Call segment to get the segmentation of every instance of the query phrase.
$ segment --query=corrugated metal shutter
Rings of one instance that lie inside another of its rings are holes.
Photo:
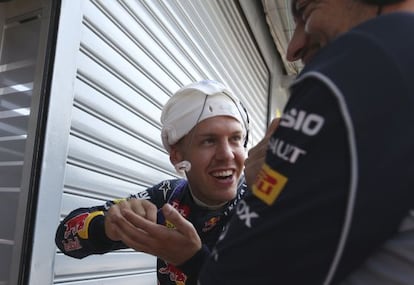
[[[207,0],[160,0],[146,1],[84,0],[82,8],[82,28],[79,48],[76,58],[77,71],[74,83],[74,94],[61,215],[65,216],[70,210],[80,207],[101,204],[106,200],[129,195],[140,191],[162,180],[174,177],[175,172],[161,143],[159,119],[162,107],[172,93],[185,84],[207,78],[223,81],[238,93],[249,111],[252,132],[250,145],[257,142],[263,135],[266,125],[269,74],[236,1]],[[81,260],[72,259],[57,252],[55,263],[55,284],[78,284],[85,279],[84,284],[155,284],[155,257],[125,249],[101,256],[94,256]],[[62,9],[66,7],[63,0]]]
[[[38,46],[43,39],[41,35],[43,22],[39,11],[24,13],[23,7],[16,8],[17,15],[12,14],[10,6],[0,3],[5,15],[0,15],[0,226],[0,284],[12,284],[11,280],[16,279],[17,272],[21,261],[20,254],[23,248],[22,243],[23,237],[21,233],[28,222],[27,216],[30,211],[30,198],[28,198],[30,191],[30,184],[35,163],[33,154],[36,149],[34,137],[37,129],[32,127],[38,119],[39,110],[37,106],[41,96],[38,91],[40,70],[42,59],[39,55]]]

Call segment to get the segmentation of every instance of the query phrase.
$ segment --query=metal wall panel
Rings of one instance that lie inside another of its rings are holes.
[[[174,177],[175,172],[161,143],[159,119],[162,107],[175,90],[183,85],[202,79],[216,79],[230,86],[239,96],[249,112],[252,131],[250,145],[257,143],[263,135],[266,127],[269,81],[269,74],[240,9],[237,1],[203,0],[126,0],[122,1],[108,0],[81,0],[81,22],[74,25],[80,27],[78,48],[74,58],[76,70],[73,80],[73,103],[70,107],[71,116],[69,134],[61,134],[67,136],[67,153],[61,205],[61,218],[75,208],[101,204],[107,200],[126,196],[139,191],[162,180]],[[72,259],[57,251],[54,264],[54,284],[144,284],[155,284],[155,257],[129,250],[122,250],[100,256],[93,256],[80,260]],[[62,1],[62,14],[75,5],[67,1]],[[70,21],[71,17],[66,17],[64,21]]]
[[[28,141],[28,137],[33,140],[33,131],[29,129],[29,123],[37,119],[38,110],[32,107],[32,98],[37,101],[40,96],[33,89],[36,73],[39,40],[42,23],[39,10],[28,14],[23,13],[17,17],[8,19],[0,18],[0,26],[3,36],[0,40],[0,226],[0,284],[4,284],[10,281],[11,264],[14,259],[19,260],[19,254],[12,254],[21,246],[20,241],[23,237],[16,234],[17,229],[25,227],[17,222],[21,217],[27,215],[27,194],[30,190],[23,186],[29,178],[23,176],[24,169],[30,169],[32,161],[32,154],[34,147]],[[8,12],[8,7],[2,5],[0,9],[4,9]],[[19,209],[19,203],[24,206]],[[31,42],[31,47],[26,42]]]
[[[39,136],[42,130],[43,101],[45,97],[43,79],[49,66],[45,65],[47,39],[51,21],[49,17],[50,7],[46,1],[28,0],[26,1],[0,1],[0,169],[0,285],[15,284],[25,276],[25,267],[30,256],[27,252],[32,243],[29,234],[32,230],[33,220],[33,209],[36,196],[36,186],[40,161]]]

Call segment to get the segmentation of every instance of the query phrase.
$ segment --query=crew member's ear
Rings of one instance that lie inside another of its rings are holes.
[[[171,161],[172,165],[175,165],[180,162],[184,160],[184,157],[181,151],[179,146],[176,144],[172,146],[171,145],[170,156],[170,163]]]

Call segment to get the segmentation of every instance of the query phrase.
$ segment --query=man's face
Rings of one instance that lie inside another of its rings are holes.
[[[287,59],[291,61],[301,59],[305,64],[313,56],[317,49],[324,46],[335,38],[340,34],[347,31],[353,27],[366,20],[375,16],[377,7],[365,4],[360,1],[350,0],[292,0],[292,13],[296,23],[296,28],[288,47],[287,55]]]
[[[294,17],[296,26],[292,37],[289,42],[287,50],[286,58],[290,61],[294,61],[301,60],[303,64],[307,64],[313,57],[316,52],[320,49],[320,44],[316,38],[311,36],[305,32],[305,24],[301,17]]]
[[[246,156],[246,152],[243,146],[244,140],[244,134],[242,125],[232,117],[224,116],[216,116],[202,121],[188,134],[184,138],[178,145],[180,160],[187,160],[191,162],[191,170],[187,172],[187,177],[193,193],[200,200],[210,205],[219,205],[232,199],[236,196],[237,190],[237,185],[243,170]]]

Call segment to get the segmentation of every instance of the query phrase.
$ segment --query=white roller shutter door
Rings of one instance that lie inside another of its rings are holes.
[[[269,74],[237,2],[233,0],[127,0],[123,1],[109,0],[62,0],[62,13],[68,15],[74,1],[80,1],[82,17],[62,17],[62,25],[69,25],[68,21],[80,19],[82,23],[73,23],[74,27],[80,26],[80,37],[78,47],[71,62],[76,65],[73,81],[73,104],[67,107],[71,109],[69,133],[62,132],[62,136],[67,136],[68,147],[65,169],[61,217],[65,216],[74,208],[101,204],[105,201],[138,192],[162,180],[174,177],[175,172],[161,143],[159,119],[162,107],[175,90],[183,85],[203,79],[215,79],[223,82],[235,90],[248,110],[250,117],[250,146],[260,140],[266,128]],[[155,284],[155,257],[129,250],[122,250],[100,256],[93,256],[80,260],[70,258],[58,252],[55,259],[54,280],[55,284]],[[60,33],[58,41],[64,39],[65,35]],[[66,54],[57,54],[57,61]]]

